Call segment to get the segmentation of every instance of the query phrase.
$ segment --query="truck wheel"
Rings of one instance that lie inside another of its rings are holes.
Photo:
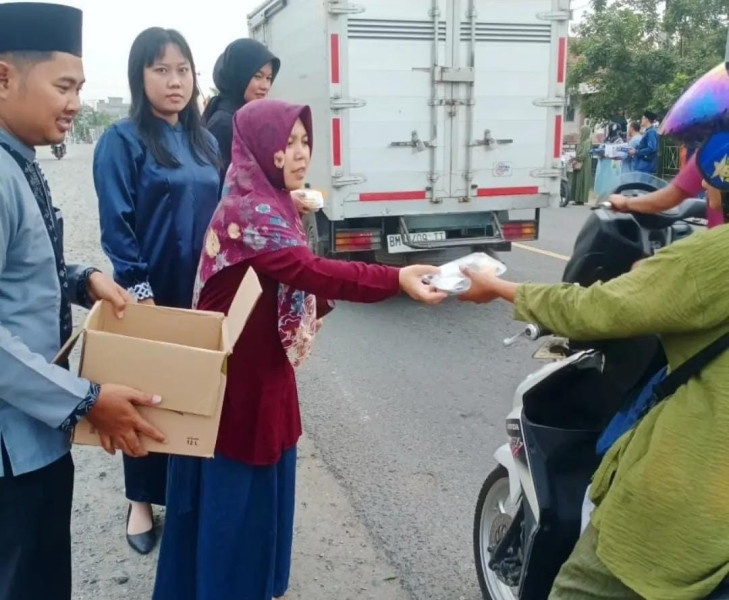
[[[569,196],[570,192],[569,185],[566,181],[562,180],[560,187],[560,201],[559,206],[564,207],[568,206],[570,201]]]
[[[306,231],[307,239],[307,244],[309,248],[313,253],[317,254],[319,242],[318,237],[318,232],[315,220],[312,220],[312,222],[308,224]]]
[[[317,221],[315,212],[303,216],[302,220],[305,232],[306,232],[307,244],[310,250],[316,255],[326,257],[330,256],[329,248],[326,240],[322,240],[319,235]]]

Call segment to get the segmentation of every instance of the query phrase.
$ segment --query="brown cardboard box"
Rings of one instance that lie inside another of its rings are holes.
[[[209,457],[214,453],[225,387],[227,360],[261,292],[260,284],[254,272],[249,270],[238,291],[227,317],[220,313],[168,308],[135,304],[127,306],[123,320],[117,318],[110,304],[99,301],[90,312],[80,335],[83,341],[80,369],[80,375],[94,382],[124,384],[162,397],[162,402],[156,407],[137,407],[143,417],[166,434],[167,440],[163,445],[146,437],[142,437],[146,450],[153,452]],[[87,420],[82,420],[76,428],[73,440],[76,444],[100,446],[99,436]]]

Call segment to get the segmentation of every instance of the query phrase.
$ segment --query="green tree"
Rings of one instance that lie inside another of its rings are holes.
[[[73,132],[76,139],[83,140],[90,139],[92,129],[100,128],[104,129],[111,125],[116,119],[111,116],[96,110],[87,105],[83,105],[74,120]]]
[[[590,13],[576,29],[577,37],[572,46],[573,59],[568,82],[572,92],[588,89],[591,93],[582,98],[582,109],[589,118],[599,121],[638,116],[646,108],[665,113],[693,80],[723,60],[729,7],[727,0],[615,0],[592,0]]]

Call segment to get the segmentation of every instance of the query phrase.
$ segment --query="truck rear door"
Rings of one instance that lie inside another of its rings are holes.
[[[431,81],[432,65],[440,63],[446,55],[446,35],[444,18],[448,0],[412,0],[397,2],[390,0],[368,0],[360,4],[366,11],[347,17],[347,44],[340,46],[346,55],[340,57],[336,33],[332,43],[333,63],[345,71],[341,92],[343,96],[363,101],[362,106],[343,112],[344,125],[342,146],[346,154],[342,159],[351,173],[363,174],[366,180],[357,193],[347,194],[346,200],[350,202],[423,200],[447,196],[451,186],[450,169],[451,165],[450,146],[446,137],[445,107],[437,102],[438,94]]]
[[[565,39],[559,35],[559,25],[566,30],[569,13],[550,12],[555,6],[552,0],[454,0],[451,4],[454,49],[452,66],[463,71],[463,79],[473,79],[453,84],[451,117],[451,195],[462,199],[491,198],[494,207],[505,208],[504,200],[518,195],[520,201],[512,208],[547,205],[547,194],[558,193],[559,180],[556,173],[550,174],[561,154],[561,130],[562,98],[557,98],[557,86],[564,83]]]

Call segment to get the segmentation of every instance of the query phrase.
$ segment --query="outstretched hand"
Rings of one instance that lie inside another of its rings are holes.
[[[446,293],[439,291],[429,284],[422,280],[428,275],[438,274],[440,270],[436,267],[423,265],[413,265],[400,269],[399,276],[400,288],[414,300],[433,305],[437,304],[447,297]]]
[[[496,269],[491,267],[478,270],[474,270],[464,266],[461,270],[472,282],[469,290],[459,296],[459,300],[480,303],[487,303],[499,298],[503,298],[513,303],[517,285],[514,283],[503,280],[496,276]]]

